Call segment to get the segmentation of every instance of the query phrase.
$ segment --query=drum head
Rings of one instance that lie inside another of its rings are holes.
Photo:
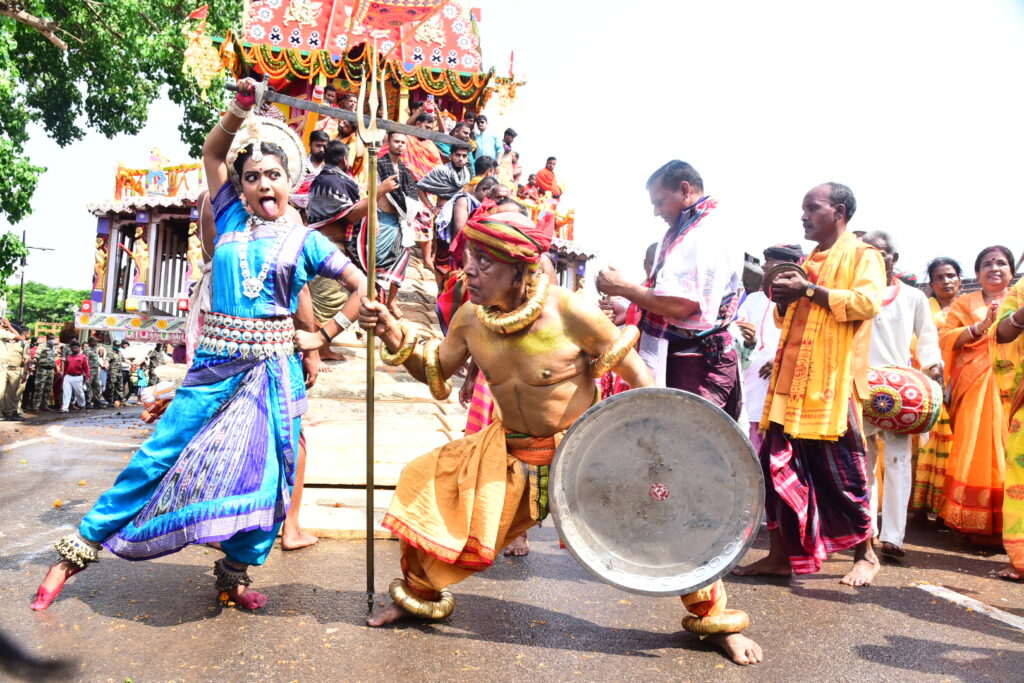
[[[764,487],[760,463],[747,437],[724,411],[698,396],[677,389],[643,388],[616,395],[589,409],[571,428],[559,446],[550,471],[551,510],[558,533],[573,556],[596,578],[630,592],[659,596],[688,594],[718,579],[738,563],[758,533],[764,502]]]

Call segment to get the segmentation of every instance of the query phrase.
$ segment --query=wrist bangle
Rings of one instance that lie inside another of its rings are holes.
[[[351,326],[353,321],[349,320],[340,310],[332,319],[341,327],[339,334],[347,330]]]
[[[217,125],[226,133],[230,136],[235,136],[238,132],[238,130],[232,131],[226,128],[223,124],[223,120],[218,120]]]
[[[328,345],[332,341],[332,337],[329,335],[324,327],[320,327],[319,331],[321,335],[325,340]]]
[[[229,104],[228,111],[235,116],[241,119],[245,119],[251,111],[251,109],[243,109],[238,103],[236,99]]]
[[[1016,311],[1008,316],[1011,325],[1017,329],[1024,330],[1024,324],[1018,322],[1016,318]]]

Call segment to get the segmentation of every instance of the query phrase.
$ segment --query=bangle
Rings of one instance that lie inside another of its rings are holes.
[[[394,367],[405,363],[411,357],[419,338],[418,330],[410,333],[403,321],[400,325],[403,335],[402,340],[397,351],[393,353],[388,349],[386,343],[382,343],[379,351],[381,360],[386,365]]]
[[[340,310],[334,317],[333,315],[333,319],[340,327],[339,334],[347,330],[351,326],[353,321],[348,319]]]
[[[328,345],[332,341],[332,337],[329,335],[324,327],[320,327],[319,331],[321,335],[325,340]]]
[[[451,383],[445,380],[442,376],[440,365],[439,352],[440,340],[431,340],[426,343],[424,351],[424,364],[427,383],[433,397],[437,400],[443,400],[447,399],[451,392]]]
[[[594,360],[587,373],[593,378],[601,378],[622,361],[633,348],[640,334],[637,326],[629,325],[624,327],[619,336],[601,356]]]
[[[240,119],[244,119],[248,116],[252,109],[244,109],[237,103],[236,99],[229,104],[228,111],[232,114]]]
[[[1016,318],[1016,311],[1008,316],[1010,324],[1017,329],[1024,330],[1024,324],[1018,322]]]
[[[223,120],[218,120],[217,125],[226,133],[231,136],[237,135],[238,130],[232,131],[228,130],[223,124]]]

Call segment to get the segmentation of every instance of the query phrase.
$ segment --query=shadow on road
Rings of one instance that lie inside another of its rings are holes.
[[[976,647],[959,644],[955,645],[905,636],[886,635],[887,645],[866,644],[853,646],[854,651],[865,660],[919,674],[940,675],[947,678],[955,677],[961,680],[977,680],[985,676],[985,672],[996,672],[1005,670],[1007,662],[1006,651],[999,649]],[[908,652],[927,653],[927,657],[907,659]]]

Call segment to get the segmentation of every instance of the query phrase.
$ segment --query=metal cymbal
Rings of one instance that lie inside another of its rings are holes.
[[[549,489],[553,519],[564,544],[585,569],[599,579],[628,591],[648,595],[677,595],[690,593],[717,580],[737,564],[753,541],[760,526],[764,502],[764,486],[760,463],[747,437],[725,412],[698,396],[677,389],[645,388],[620,393],[591,408],[572,426],[561,443],[551,466]]]

